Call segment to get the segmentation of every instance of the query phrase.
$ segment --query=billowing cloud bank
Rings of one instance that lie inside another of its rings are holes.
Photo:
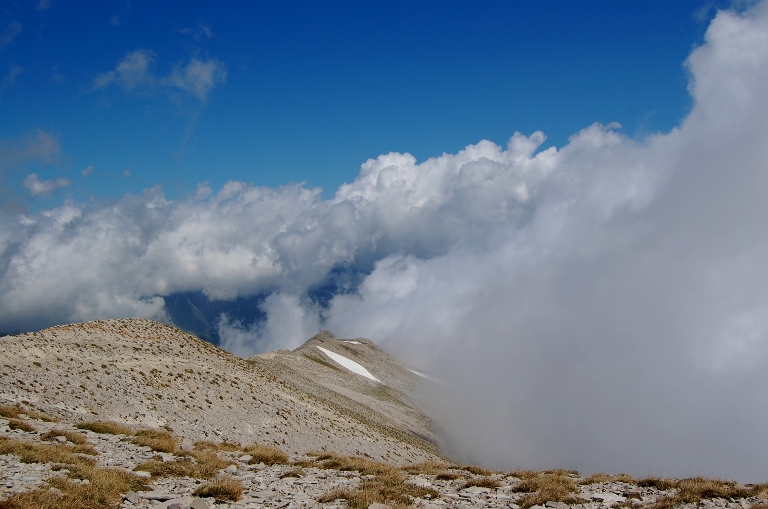
[[[418,164],[411,155],[391,153],[366,162],[355,181],[340,188],[332,200],[322,201],[318,191],[296,186],[272,189],[231,182],[215,194],[203,184],[194,198],[170,202],[157,190],[103,204],[71,204],[30,217],[3,215],[0,230],[0,321],[5,329],[28,328],[98,317],[133,315],[163,317],[164,294],[200,289],[215,300],[271,291],[264,304],[268,321],[257,325],[221,321],[223,345],[239,353],[297,344],[322,326],[341,336],[365,336],[409,356],[415,367],[453,381],[437,399],[451,402],[435,411],[447,412],[449,447],[464,458],[500,466],[557,467],[681,475],[714,474],[756,481],[768,472],[768,140],[768,4],[762,3],[744,13],[720,12],[709,27],[705,43],[688,58],[694,107],[678,129],[639,140],[627,138],[614,126],[593,125],[574,135],[566,147],[538,151],[544,135],[515,135],[505,149],[487,141]],[[308,290],[345,262],[373,268],[354,291],[336,295],[325,308],[308,298]]]

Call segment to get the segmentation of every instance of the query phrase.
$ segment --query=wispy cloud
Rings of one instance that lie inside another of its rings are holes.
[[[227,66],[214,58],[206,59],[192,58],[185,64],[177,64],[168,76],[162,77],[155,74],[153,70],[156,55],[150,49],[138,49],[129,53],[117,64],[116,68],[99,75],[94,79],[93,86],[94,90],[105,88],[115,84],[127,92],[145,92],[161,89],[169,91],[181,91],[204,102],[215,87],[226,82],[227,72]]]
[[[90,165],[82,170],[81,171],[81,175],[84,177],[88,176],[94,169],[94,165]]]
[[[202,24],[200,24],[194,28],[183,28],[178,31],[184,34],[191,35],[195,38],[194,39],[198,41],[204,38],[209,39],[213,38],[214,35],[210,27]]]
[[[145,49],[138,49],[129,53],[119,62],[114,70],[108,71],[97,76],[94,80],[93,89],[99,89],[104,88],[113,84],[117,85],[126,91],[136,91],[152,89],[156,86],[157,80],[153,73],[152,68],[155,58],[155,54],[151,50]]]
[[[39,12],[43,13],[50,9],[52,5],[52,1],[50,0],[38,0],[36,7]]]
[[[184,66],[176,66],[170,75],[162,81],[166,86],[182,90],[195,96],[201,101],[205,101],[212,90],[218,85],[226,82],[227,74],[227,69],[225,65],[215,59],[203,60],[193,58]]]
[[[23,72],[23,68],[17,65],[12,65],[7,74],[3,78],[0,82],[0,91],[5,90],[10,87],[14,84],[17,77]]]
[[[10,44],[16,37],[22,33],[23,27],[19,21],[13,21],[8,23],[0,35],[0,51]]]
[[[35,161],[41,164],[53,164],[57,162],[61,154],[61,147],[57,136],[41,130],[37,130],[23,137],[9,140],[0,140],[0,177],[2,172],[14,166],[23,164],[30,161]]]
[[[65,187],[71,184],[70,180],[63,178],[53,179],[41,181],[36,173],[32,173],[23,181],[23,185],[29,192],[31,197],[43,196],[48,195],[55,190]]]

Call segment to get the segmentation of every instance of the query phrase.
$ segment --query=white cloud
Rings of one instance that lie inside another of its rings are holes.
[[[762,3],[744,13],[720,12],[710,25],[704,42],[688,59],[694,108],[677,129],[643,139],[629,139],[615,126],[592,125],[575,134],[566,146],[539,151],[544,134],[514,135],[506,148],[486,141],[418,163],[410,154],[387,153],[364,163],[356,180],[339,188],[332,200],[321,200],[320,191],[294,185],[273,189],[231,181],[216,193],[204,184],[187,200],[169,201],[156,189],[110,203],[68,204],[25,219],[4,213],[0,226],[0,320],[6,328],[31,328],[62,322],[123,315],[163,317],[162,295],[199,289],[214,300],[267,292],[265,323],[241,324],[223,316],[219,328],[223,346],[243,355],[259,349],[295,346],[324,326],[340,337],[366,336],[408,357],[414,366],[453,383],[444,408],[451,450],[465,459],[505,467],[559,467],[672,475],[712,474],[752,481],[768,469],[768,410],[763,389],[768,385],[768,252],[766,182],[768,121],[768,4]],[[320,309],[305,296],[335,267],[347,261],[372,269],[354,293],[335,295],[327,309]],[[180,89],[204,99],[213,72],[178,67]]]
[[[226,83],[227,69],[224,64],[215,59],[203,60],[196,58],[192,58],[189,63],[182,67],[177,65],[169,76],[162,81],[169,87],[174,87],[189,93],[195,96],[201,101],[205,101],[209,93],[216,85]]]
[[[207,59],[191,58],[189,62],[183,65],[178,63],[167,77],[159,77],[153,72],[154,62],[156,57],[155,53],[147,49],[138,49],[127,54],[118,64],[115,69],[98,75],[93,81],[93,90],[102,89],[112,85],[118,85],[126,92],[148,92],[159,88],[169,91],[180,90],[204,102],[207,98],[209,93],[218,85],[226,82],[227,68],[225,64],[213,58]]]
[[[93,165],[89,165],[89,166],[85,168],[81,171],[81,175],[85,177],[86,176],[87,176],[93,171],[94,167]]]
[[[70,185],[72,183],[67,179],[63,178],[53,179],[41,181],[36,173],[29,174],[23,182],[23,186],[29,191],[31,197],[42,196],[50,194],[54,190]]]
[[[118,64],[115,69],[98,75],[94,80],[94,90],[104,88],[115,83],[126,91],[132,91],[153,88],[157,81],[153,73],[152,68],[156,55],[151,50],[143,49],[137,49],[127,54]]]

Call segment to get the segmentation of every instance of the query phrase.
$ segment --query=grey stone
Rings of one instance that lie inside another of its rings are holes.
[[[151,477],[151,473],[150,472],[142,471],[133,471],[133,474],[139,477],[145,478],[149,478]]]
[[[238,458],[239,461],[246,463],[252,459],[252,455],[246,455],[243,455]]]
[[[179,498],[177,494],[173,494],[165,492],[151,491],[152,492],[142,493],[141,498],[148,500],[156,500],[165,501],[177,498]]]
[[[186,452],[193,451],[194,449],[194,444],[190,441],[182,441],[179,446],[179,450]]]
[[[375,502],[368,506],[368,509],[391,509],[390,506],[383,504]]]
[[[591,500],[600,502],[604,504],[611,504],[619,502],[623,502],[627,499],[624,497],[613,493],[607,492],[603,492],[601,493],[593,493],[591,496]]]
[[[231,474],[233,474],[237,472],[237,467],[233,464],[234,465],[230,465],[224,469],[224,472]]]
[[[192,504],[193,498],[191,497],[182,497],[176,498],[165,502],[166,509],[189,509],[191,502]]]
[[[61,443],[65,443],[67,442],[67,438],[64,436],[60,436],[62,435],[54,437],[54,440]]]
[[[210,509],[210,508],[206,501],[200,498],[195,498],[190,505],[190,509]]]
[[[135,505],[139,503],[140,498],[138,494],[133,491],[129,491],[129,492],[125,494],[123,498]]]

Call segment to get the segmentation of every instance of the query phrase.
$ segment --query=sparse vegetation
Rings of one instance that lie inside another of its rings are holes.
[[[676,493],[658,499],[649,509],[670,509],[677,505],[688,503],[697,503],[704,499],[718,498],[731,499],[755,496],[764,485],[743,486],[731,480],[709,479],[698,476],[680,480],[671,480],[655,478],[642,480],[641,483],[653,482],[655,487],[660,490],[659,485],[665,486],[666,490],[675,489]]]
[[[223,477],[205,484],[199,488],[194,493],[195,496],[204,497],[214,497],[220,501],[236,501],[241,498],[243,489],[242,484],[236,479],[229,477]]]
[[[121,499],[121,494],[131,490],[146,489],[146,485],[142,479],[119,469],[98,468],[93,461],[76,454],[76,449],[83,446],[72,447],[60,444],[45,444],[0,438],[0,454],[13,454],[19,456],[24,463],[55,463],[54,471],[66,467],[69,471],[68,478],[53,478],[48,481],[50,486],[60,490],[61,495],[49,490],[45,487],[28,492],[15,494],[9,498],[0,502],[0,509],[58,509],[64,507],[71,509],[90,509],[115,505]],[[87,479],[89,484],[74,483],[71,479]]]
[[[463,477],[459,474],[454,472],[445,471],[437,474],[436,473],[435,479],[438,480],[448,480],[448,481],[462,478]]]
[[[284,464],[288,464],[288,457],[284,452],[277,448],[254,443],[242,449],[244,453],[252,456],[248,463],[253,464],[264,463],[265,465]]]
[[[439,493],[434,489],[421,487],[405,482],[406,476],[396,468],[387,465],[389,469],[376,475],[374,479],[367,479],[362,481],[356,490],[348,489],[336,489],[322,496],[319,501],[323,503],[339,499],[346,499],[349,509],[365,509],[375,502],[386,504],[395,509],[401,509],[412,505],[411,497],[418,498],[430,497],[434,498],[439,497]]]
[[[88,442],[85,436],[78,432],[72,431],[55,428],[41,435],[41,439],[50,441],[54,440],[57,436],[63,436],[70,442],[77,445],[84,445],[88,443]]]
[[[8,425],[10,429],[14,430],[18,429],[27,432],[36,432],[36,429],[29,423],[25,421],[18,419],[10,419]]]
[[[131,442],[140,446],[148,446],[154,451],[170,453],[174,452],[177,448],[178,442],[177,438],[167,431],[161,430],[142,429],[136,432],[135,436],[131,438]]]
[[[213,479],[221,470],[234,463],[219,458],[217,454],[217,444],[210,442],[197,442],[195,450],[183,453],[185,455],[173,461],[163,461],[162,457],[158,456],[138,465],[134,470],[150,472],[153,477],[167,477],[172,476],[179,477],[186,476],[201,479]]]
[[[637,484],[641,487],[649,487],[657,489],[662,491],[666,491],[672,489],[676,487],[676,481],[669,479],[654,477],[650,477],[639,480]]]
[[[133,431],[129,428],[120,424],[110,421],[90,421],[84,422],[75,425],[76,428],[91,431],[95,433],[117,435],[121,434],[126,435],[133,435]]]
[[[467,471],[473,474],[483,476],[489,476],[496,473],[488,469],[475,465],[464,465],[456,468]]]
[[[633,477],[627,474],[612,475],[598,472],[580,481],[578,484],[585,485],[608,482],[623,482],[631,484],[637,483],[637,480]]]
[[[20,414],[23,414],[32,419],[36,419],[51,422],[56,422],[59,420],[54,417],[47,414],[30,409],[26,409],[18,405],[14,406],[6,405],[0,405],[0,416],[10,419],[18,419]]]
[[[405,466],[400,469],[403,471],[412,474],[436,475],[446,471],[446,470],[461,467],[451,464],[433,461],[429,461],[411,465]]]
[[[468,480],[459,489],[463,489],[475,486],[476,487],[481,487],[494,489],[500,487],[501,483],[498,481],[489,477],[479,477]]]
[[[576,472],[564,470],[557,470],[538,472],[534,472],[527,470],[518,470],[510,474],[515,477],[520,478],[521,482],[514,487],[513,491],[527,494],[516,503],[522,508],[527,509],[535,505],[543,505],[547,502],[562,502],[570,504],[574,504],[582,502],[573,495],[577,492],[577,487],[571,476]]]

